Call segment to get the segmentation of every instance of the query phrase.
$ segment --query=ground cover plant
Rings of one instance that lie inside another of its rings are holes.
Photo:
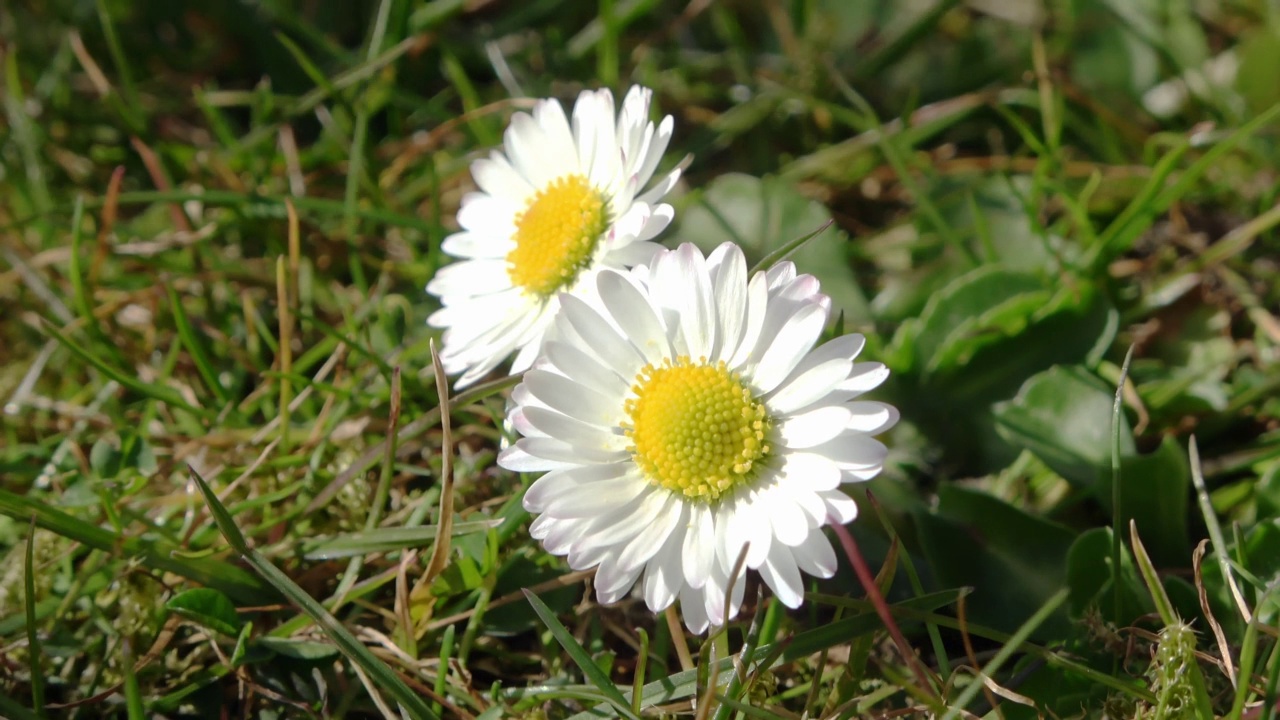
[[[1280,572],[1280,84],[1280,10],[1274,2],[778,0],[675,3],[662,0],[180,3],[152,0],[18,0],[0,5],[4,81],[0,149],[0,717],[169,717],[660,718],[1041,717],[1262,718],[1277,714],[1277,577]],[[459,387],[442,371],[431,282],[454,258],[444,252],[477,159],[500,147],[512,116],[549,97],[570,106],[583,90],[610,89],[618,99],[634,84],[653,89],[652,121],[672,115],[672,138],[655,177],[680,170],[663,247],[739,245],[749,268],[789,261],[819,279],[832,307],[823,338],[865,335],[859,359],[884,363],[889,378],[868,397],[898,409],[882,473],[848,488],[859,517],[826,530],[840,565],[832,578],[803,577],[804,596],[778,596],[753,573],[736,617],[708,631],[647,607],[644,587],[603,606],[592,589],[593,569],[575,570],[533,538],[524,496],[539,474],[505,470],[498,457],[521,433],[507,421],[517,378],[494,371]]]

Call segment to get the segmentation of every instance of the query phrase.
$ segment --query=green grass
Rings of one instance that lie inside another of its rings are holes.
[[[164,717],[399,717],[496,718],[847,718],[926,710],[947,717],[1274,717],[1278,682],[1276,578],[1280,576],[1280,166],[1280,18],[1273,3],[991,3],[809,0],[750,2],[292,2],[177,4],[149,0],[21,1],[0,5],[0,308],[0,715],[17,718]],[[754,265],[788,254],[833,297],[843,329],[868,335],[866,354],[894,371],[875,396],[901,409],[885,474],[855,493],[862,510],[849,538],[874,578],[860,583],[849,561],[792,613],[752,586],[741,617],[713,639],[686,636],[635,600],[598,608],[588,582],[528,537],[522,478],[495,466],[508,378],[443,398],[432,367],[429,281],[476,159],[500,141],[508,118],[535,98],[645,83],[677,124],[667,167],[692,155],[665,243],[739,241]],[[1229,76],[1204,69],[1223,55],[1236,61]]]

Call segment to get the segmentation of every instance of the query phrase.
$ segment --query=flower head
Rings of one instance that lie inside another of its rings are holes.
[[[745,580],[730,575],[744,546],[746,567],[757,571],[781,601],[794,608],[804,599],[802,573],[825,578],[834,574],[837,558],[821,527],[853,520],[857,508],[839,485],[871,478],[881,470],[887,448],[872,436],[892,426],[899,416],[892,406],[859,398],[884,380],[888,372],[880,363],[855,361],[865,339],[849,334],[815,347],[829,316],[830,302],[811,275],[798,275],[789,261],[749,278],[741,249],[727,242],[706,258],[691,244],[657,254],[649,267],[599,272],[590,293],[565,297],[540,359],[514,390],[510,423],[523,437],[500,453],[499,464],[514,471],[545,472],[527,491],[523,504],[537,516],[530,531],[554,554],[565,555],[576,570],[599,566],[594,585],[601,603],[617,602],[640,580],[646,605],[657,613],[679,598],[686,625],[697,633],[737,615]],[[730,607],[723,599],[732,585]]]
[[[440,298],[443,307],[428,318],[429,325],[445,329],[441,359],[448,374],[462,373],[458,388],[476,381],[516,352],[511,372],[519,372],[531,365],[562,294],[577,292],[600,267],[625,268],[648,261],[660,246],[650,241],[673,219],[672,207],[657,202],[673,187],[680,174],[679,168],[650,183],[672,133],[672,119],[668,115],[656,126],[648,120],[652,91],[636,86],[627,93],[618,114],[609,90],[583,92],[575,103],[570,121],[557,100],[540,100],[530,114],[515,113],[504,138],[504,148],[474,162],[471,171],[479,190],[464,196],[457,218],[462,230],[446,238],[441,249],[462,260],[439,270],[426,289]]]

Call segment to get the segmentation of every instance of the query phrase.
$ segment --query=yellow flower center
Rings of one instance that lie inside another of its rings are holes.
[[[583,176],[574,174],[555,179],[532,197],[523,211],[515,217],[515,248],[507,255],[508,271],[513,284],[541,297],[549,297],[571,283],[589,263],[598,240],[608,226],[608,201]]]
[[[628,419],[623,428],[633,444],[629,451],[650,482],[695,500],[711,503],[751,479],[772,450],[766,440],[771,424],[764,402],[758,401],[737,373],[730,372],[723,362],[712,364],[692,362],[686,355],[673,360],[665,360],[660,366],[646,365],[637,375],[632,390],[635,396],[624,404]]]

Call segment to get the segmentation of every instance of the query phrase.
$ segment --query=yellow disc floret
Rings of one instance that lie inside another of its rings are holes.
[[[701,502],[712,502],[753,478],[770,451],[767,439],[771,423],[764,403],[756,399],[737,373],[730,372],[724,363],[693,362],[685,355],[657,366],[649,364],[638,373],[632,389],[634,396],[624,404],[628,419],[623,428],[632,441],[631,453],[650,482]]]
[[[573,174],[556,179],[537,192],[529,201],[524,210],[515,217],[515,248],[507,254],[508,270],[512,283],[537,296],[548,297],[569,285],[590,262],[598,240],[608,226],[608,203],[606,198],[581,175]]]

